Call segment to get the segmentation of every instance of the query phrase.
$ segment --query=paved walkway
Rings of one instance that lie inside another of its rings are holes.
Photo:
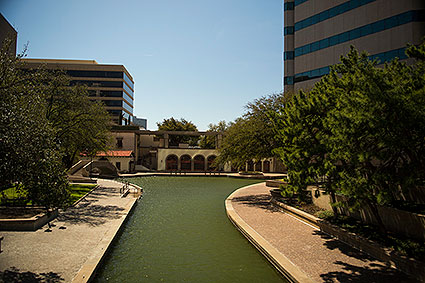
[[[97,180],[100,186],[74,207],[70,208],[63,212],[51,223],[53,227],[49,230],[47,225],[34,232],[11,232],[1,231],[0,236],[4,237],[2,244],[2,251],[0,255],[0,282],[71,282],[77,276],[77,282],[84,282],[96,266],[98,261],[104,253],[132,207],[136,200],[131,194],[124,198],[119,197],[119,189],[123,185],[115,181],[103,180]]]
[[[350,247],[343,243],[322,233],[316,228],[288,214],[279,211],[270,204],[269,188],[265,186],[265,182],[240,189],[230,196],[225,205],[231,218],[230,210],[234,217],[240,220],[235,221],[237,225],[241,225],[254,234],[264,246],[268,246],[283,263],[299,277],[301,282],[416,282],[408,279],[406,275],[363,253]]]

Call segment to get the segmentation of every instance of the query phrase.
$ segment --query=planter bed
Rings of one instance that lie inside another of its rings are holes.
[[[0,231],[34,231],[38,229],[44,225],[48,222],[52,220],[58,215],[58,209],[46,211],[46,210],[42,208],[34,207],[0,207]]]

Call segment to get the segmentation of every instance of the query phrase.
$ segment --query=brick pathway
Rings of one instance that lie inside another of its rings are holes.
[[[236,214],[291,262],[315,282],[415,282],[402,273],[367,255],[345,244],[322,233],[316,228],[288,214],[279,211],[270,204],[269,188],[263,183],[259,184],[240,189],[232,195],[231,204]]]
[[[106,180],[97,180],[100,187],[91,193],[74,208],[70,208],[63,212],[51,223],[53,227],[49,230],[47,225],[36,231],[30,232],[14,232],[0,231],[0,236],[4,237],[2,244],[2,251],[0,255],[0,282],[70,282],[87,262],[97,262],[95,255],[99,255],[104,252],[118,229],[124,221],[129,210],[136,200],[130,195],[122,199],[119,194],[120,183]]]

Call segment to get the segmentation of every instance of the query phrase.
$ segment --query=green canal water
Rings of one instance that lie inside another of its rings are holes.
[[[267,261],[242,235],[229,221],[225,212],[224,201],[229,194],[238,188],[254,183],[253,181],[228,178],[200,177],[144,177],[127,179],[132,183],[139,185],[144,189],[144,194],[114,245],[105,260],[96,277],[96,282],[233,282],[285,282]]]

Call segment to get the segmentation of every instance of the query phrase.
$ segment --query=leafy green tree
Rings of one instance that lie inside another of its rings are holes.
[[[243,117],[237,119],[226,129],[219,151],[219,155],[216,163],[223,164],[230,162],[233,166],[242,167],[248,160],[259,160],[276,156],[272,150],[278,146],[278,141],[275,137],[272,115],[282,107],[285,97],[281,94],[276,94],[263,97],[247,104],[246,108],[247,110]]]
[[[197,131],[197,127],[190,121],[188,121],[183,118],[178,120],[172,117],[168,119],[164,119],[161,123],[157,123],[158,129],[160,131]],[[170,135],[169,140],[169,145],[177,146],[181,143],[187,143],[191,145],[197,145],[199,138],[198,136],[193,137],[184,135]]]
[[[49,83],[43,86],[45,98],[47,102],[46,117],[52,124],[56,130],[55,140],[60,146],[61,152],[63,155],[62,161],[67,169],[71,168],[80,152],[84,152],[90,155],[100,151],[105,151],[110,140],[110,128],[112,120],[101,101],[91,101],[88,95],[87,87],[83,85],[78,85],[70,87],[70,78],[59,72],[50,74],[50,78]]]
[[[202,136],[199,143],[200,147],[204,149],[215,149],[216,147],[216,137],[214,136]],[[224,120],[223,121],[219,121],[218,124],[212,124],[212,123],[208,125],[209,129],[208,128],[207,132],[216,132],[221,133],[225,132],[228,127],[228,126]]]
[[[45,118],[46,105],[42,88],[37,87],[46,82],[46,73],[42,71],[32,73],[22,71],[20,59],[23,55],[12,57],[8,55],[8,44],[4,44],[0,52],[0,173],[0,191],[14,186],[19,190],[26,190],[30,199],[34,203],[43,205],[47,207],[62,206],[68,195],[66,174],[61,165],[61,156],[58,150],[58,146],[54,139],[56,130],[50,122]]]
[[[13,186],[20,190],[25,190],[29,198],[33,203],[47,207],[58,207],[64,205],[68,196],[68,186],[65,169],[70,167],[78,152],[83,151],[90,153],[105,149],[108,140],[110,121],[109,116],[101,104],[89,101],[86,89],[81,86],[69,87],[70,79],[62,74],[49,72],[43,69],[27,70],[21,60],[25,53],[13,58],[7,53],[8,45],[4,43],[0,56],[0,173],[2,177],[0,181],[0,191]]]
[[[425,115],[424,44],[418,47],[412,46],[408,48],[407,54],[417,59],[416,64],[410,66],[395,60],[381,68],[377,68],[378,61],[370,61],[365,53],[360,54],[353,48],[346,57],[341,57],[341,64],[335,66],[329,75],[324,77],[308,94],[302,93],[294,98],[282,109],[280,118],[276,120],[276,130],[282,142],[282,146],[276,150],[281,156],[287,166],[291,184],[295,190],[303,191],[308,184],[322,181],[329,192],[337,192],[347,197],[349,206],[354,209],[361,206],[367,206],[374,215],[381,229],[385,230],[377,206],[392,203],[401,192],[423,182],[425,169],[423,157],[425,153]]]

